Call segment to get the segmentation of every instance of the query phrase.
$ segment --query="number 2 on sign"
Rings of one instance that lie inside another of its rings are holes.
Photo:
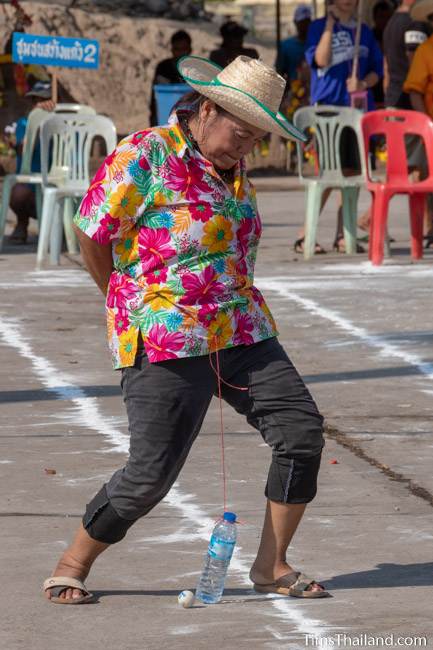
[[[97,48],[96,48],[95,44],[89,44],[85,46],[84,51],[85,56],[84,57],[84,61],[87,63],[95,63],[95,57]]]

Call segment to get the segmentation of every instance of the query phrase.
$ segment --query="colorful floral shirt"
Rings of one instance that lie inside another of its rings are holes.
[[[77,226],[96,242],[112,245],[114,269],[110,279],[106,302],[108,337],[115,369],[134,365],[139,331],[150,362],[203,355],[215,350],[257,342],[277,335],[275,324],[261,294],[253,285],[254,267],[261,229],[254,191],[246,176],[244,160],[237,164],[233,193],[206,159],[186,139],[175,114],[169,126],[152,128],[127,136],[105,161],[93,180],[74,219]]]

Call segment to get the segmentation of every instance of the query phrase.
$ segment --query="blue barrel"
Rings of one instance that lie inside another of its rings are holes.
[[[187,84],[156,84],[154,88],[156,103],[158,125],[166,125],[171,111],[176,102],[186,93],[191,91],[193,89]]]

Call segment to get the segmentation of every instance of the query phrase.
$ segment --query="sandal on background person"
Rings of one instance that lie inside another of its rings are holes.
[[[28,235],[27,228],[23,228],[22,226],[17,225],[9,236],[8,241],[13,244],[26,244]]]
[[[304,237],[297,239],[294,244],[294,251],[297,253],[303,253],[304,251],[304,243],[305,237]],[[315,249],[314,253],[317,254],[326,254],[327,251],[318,243],[316,241],[315,245]]]
[[[346,252],[345,247],[344,235],[340,235],[335,238],[333,245],[333,250],[339,253],[344,253]],[[365,251],[364,247],[357,243],[356,249],[356,253],[365,253]]]
[[[424,245],[424,249],[429,249],[430,247],[433,243],[433,235],[427,235],[423,237],[425,243]]]

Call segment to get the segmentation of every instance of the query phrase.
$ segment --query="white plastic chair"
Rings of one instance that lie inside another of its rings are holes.
[[[64,203],[65,199],[83,198],[89,184],[89,164],[92,141],[97,135],[104,139],[108,156],[113,151],[117,143],[116,127],[108,117],[97,115],[76,115],[64,113],[53,115],[41,125],[41,153],[43,188],[43,203],[37,254],[37,267],[39,269],[50,248],[50,259],[53,264],[59,264],[63,231],[62,222],[59,218],[60,203]],[[48,168],[50,157],[52,161],[50,172]]]
[[[362,113],[356,109],[343,107],[329,106],[311,106],[298,109],[294,116],[293,123],[299,129],[304,131],[308,128],[312,130],[317,144],[318,154],[318,176],[309,177],[304,175],[303,168],[303,152],[301,144],[297,143],[298,153],[299,180],[307,187],[307,201],[305,223],[304,258],[309,260],[314,254],[317,228],[323,193],[327,189],[340,189],[342,194],[343,224],[346,253],[351,254],[356,253],[357,205],[360,187],[365,185],[366,179],[366,168],[363,153],[363,137],[361,127]],[[344,128],[350,128],[356,135],[361,166],[361,170],[358,175],[350,176],[344,176],[340,156],[340,142]]]
[[[41,189],[42,179],[42,175],[31,171],[31,166],[35,147],[41,126],[45,120],[51,117],[51,113],[39,108],[35,108],[29,114],[24,137],[23,145],[21,169],[19,173],[7,174],[3,179],[2,198],[0,210],[0,252],[2,249],[4,234],[12,189],[16,183],[21,183],[34,184],[36,192],[36,206],[38,219],[40,220],[42,211],[42,194]],[[54,112],[67,112],[83,114],[97,114],[94,108],[86,105],[67,103],[56,105]],[[71,248],[76,247],[75,241],[70,240],[68,243]],[[71,212],[71,208],[66,207],[65,210],[65,219],[67,219],[68,211]]]

